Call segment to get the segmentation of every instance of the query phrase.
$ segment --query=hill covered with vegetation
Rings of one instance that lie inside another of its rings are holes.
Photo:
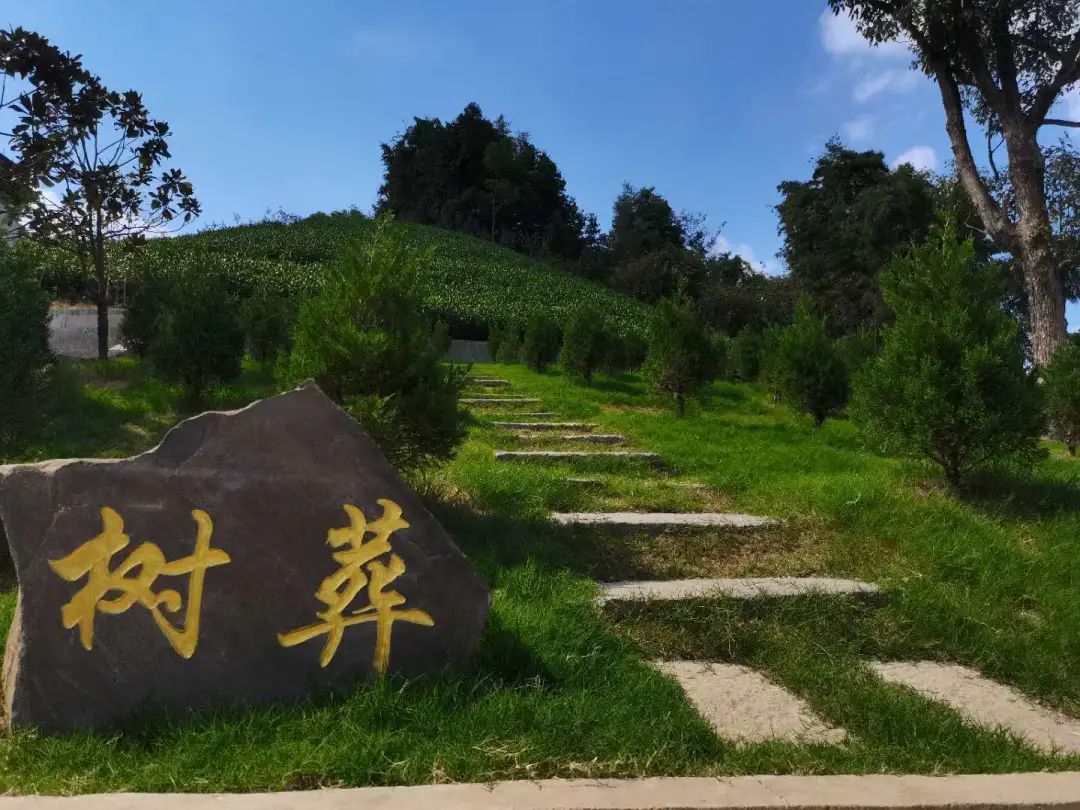
[[[557,324],[564,322],[573,311],[585,307],[605,313],[611,328],[620,334],[644,336],[651,307],[598,284],[558,270],[549,265],[480,239],[431,226],[400,222],[392,225],[404,233],[407,244],[422,254],[421,293],[427,307],[446,321],[455,337],[483,338],[490,323],[522,322],[538,312]],[[355,212],[320,213],[298,220],[281,219],[207,230],[177,238],[150,242],[142,260],[165,274],[184,264],[205,258],[221,266],[239,286],[251,290],[266,287],[284,293],[310,294],[320,287],[329,267],[350,239],[362,237],[374,226],[372,220]]]

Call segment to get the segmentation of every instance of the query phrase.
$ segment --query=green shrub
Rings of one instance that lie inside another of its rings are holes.
[[[5,438],[20,421],[34,412],[33,403],[34,395],[45,380],[52,358],[48,345],[49,325],[49,299],[38,280],[40,274],[32,251],[21,245],[11,247],[0,244],[0,379],[0,438]]]
[[[743,328],[737,335],[730,340],[727,361],[728,372],[734,379],[746,382],[754,381],[760,376],[761,371],[764,341],[762,333],[748,326]]]
[[[881,355],[867,364],[856,380],[852,411],[869,436],[886,448],[929,459],[941,466],[949,482],[955,486],[975,467],[1008,458],[1028,463],[1036,457],[1044,417],[1038,385],[1025,366],[1025,354],[1018,324],[1001,306],[1007,294],[1007,279],[997,266],[976,263],[972,241],[959,242],[953,230],[936,227],[926,242],[894,260],[881,280],[885,301],[895,314],[895,324],[884,332]]]
[[[861,329],[855,333],[841,337],[836,340],[836,348],[848,371],[849,379],[853,379],[869,361],[876,357],[880,350],[880,337],[877,332],[866,329]]]
[[[715,375],[717,366],[714,342],[705,324],[695,313],[692,302],[680,292],[672,298],[663,300],[658,304],[652,325],[648,354],[644,367],[645,374],[651,380],[653,392],[674,397],[680,417],[685,413],[685,401],[687,397],[703,397],[706,387]]]
[[[540,315],[535,315],[529,319],[525,327],[521,351],[521,358],[528,367],[534,371],[541,372],[557,359],[560,345],[560,335],[558,327],[550,322]]]
[[[152,267],[146,267],[139,270],[138,286],[129,299],[120,328],[120,339],[127,350],[141,358],[147,357],[154,337],[157,320],[163,310],[170,288],[170,284],[166,277]]]
[[[1077,447],[1080,442],[1080,334],[1073,334],[1056,350],[1051,359],[1042,371],[1044,387],[1050,425],[1066,445],[1069,453],[1075,456]]]
[[[566,323],[563,333],[563,342],[560,354],[560,364],[568,374],[590,383],[593,375],[603,365],[605,350],[605,334],[598,313],[587,307],[573,313]]]
[[[766,360],[768,385],[777,397],[797,410],[809,414],[819,426],[829,417],[842,410],[847,401],[849,376],[847,368],[834,342],[826,332],[824,320],[815,316],[811,310],[809,299],[801,299],[797,305],[793,324],[778,329]]]
[[[506,329],[504,325],[498,323],[494,323],[489,326],[487,341],[488,351],[493,361],[497,359],[500,346],[506,335]]]
[[[278,368],[279,379],[289,385],[313,377],[327,395],[345,407],[362,425],[394,464],[413,469],[451,456],[464,437],[464,415],[456,404],[464,382],[464,370],[441,363],[442,339],[421,308],[416,286],[421,258],[407,248],[397,229],[390,229],[388,218],[380,218],[377,228],[346,247],[321,293],[302,302],[293,334],[293,350]]]
[[[291,334],[298,306],[298,301],[294,297],[277,294],[266,290],[258,290],[241,304],[240,318],[250,353],[257,362],[264,366],[271,363],[283,352],[287,352],[291,345]]]
[[[190,405],[199,406],[207,390],[217,383],[231,381],[239,376],[244,349],[244,336],[239,321],[239,306],[229,287],[227,280],[214,266],[193,264],[174,275],[163,299],[160,313],[154,324],[148,355],[155,369],[164,377],[181,382]]]
[[[493,357],[498,363],[511,364],[520,362],[522,349],[521,328],[514,324],[510,324],[503,327],[497,343],[497,349]]]

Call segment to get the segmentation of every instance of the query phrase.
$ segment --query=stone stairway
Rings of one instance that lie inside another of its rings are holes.
[[[804,744],[839,745],[850,739],[847,731],[816,715],[805,699],[748,666],[727,662],[670,660],[653,662],[653,667],[679,684],[690,702],[720,737],[738,743],[757,743],[774,740]],[[1080,754],[1080,721],[1043,707],[1013,689],[962,666],[932,662],[867,662],[867,666],[884,682],[945,705],[976,726],[1007,731],[1039,751],[1048,754]],[[723,598],[750,600],[812,595],[828,598],[877,598],[881,592],[876,583],[843,578],[782,576],[749,578],[702,578],[677,580],[600,582],[596,603],[601,609],[608,603]],[[754,531],[779,526],[777,519],[754,515],[719,513],[555,512],[550,516],[557,525],[619,533],[651,533],[694,530]],[[618,434],[599,434],[600,426],[592,423],[525,420],[558,418],[553,412],[515,413],[491,426],[516,432],[522,440],[585,441]],[[643,450],[495,450],[497,461],[573,461],[581,459],[612,458],[660,463],[659,454]],[[468,404],[520,404],[538,399],[502,396],[464,399]],[[584,478],[566,480],[589,489],[605,487],[603,480]],[[706,491],[708,484],[675,480],[671,485]]]

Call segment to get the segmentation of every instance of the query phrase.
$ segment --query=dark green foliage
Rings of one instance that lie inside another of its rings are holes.
[[[782,253],[793,279],[811,296],[816,309],[826,317],[832,330],[844,335],[863,327],[879,327],[888,317],[880,293],[878,275],[887,265],[893,253],[923,238],[934,218],[934,193],[929,181],[906,164],[890,171],[880,151],[854,152],[833,139],[818,160],[812,178],[807,182],[787,181],[778,186],[784,200],[777,206],[784,243]]]
[[[1080,442],[1080,334],[1072,334],[1055,352],[1050,362],[1042,370],[1042,375],[1050,425],[1065,443],[1070,455],[1076,455],[1076,447]]]
[[[156,325],[170,291],[171,284],[170,280],[151,266],[140,270],[137,287],[129,299],[120,328],[121,341],[127,350],[144,359],[148,355],[155,333]]]
[[[680,417],[684,415],[686,397],[702,397],[706,386],[715,376],[717,367],[714,341],[705,325],[695,312],[691,301],[680,292],[672,298],[660,301],[652,325],[648,352],[643,371],[650,380],[653,392],[674,397]]]
[[[790,323],[793,316],[797,287],[789,276],[769,277],[745,267],[743,271],[736,275],[724,274],[718,277],[710,272],[708,281],[703,286],[698,296],[699,311],[711,326],[729,335],[735,335],[748,328],[759,333],[772,325]],[[717,266],[722,259],[716,258],[709,261],[712,266]]]
[[[292,352],[278,367],[278,377],[288,385],[312,377],[326,394],[349,410],[394,464],[413,469],[452,456],[465,434],[463,416],[456,403],[464,382],[463,371],[440,362],[442,354],[440,331],[423,312],[418,299],[417,282],[421,258],[411,251],[386,217],[381,219],[366,238],[354,241],[345,250],[320,294],[302,302],[294,329]]]
[[[808,299],[802,299],[797,306],[793,324],[776,330],[767,359],[768,383],[775,396],[797,410],[809,414],[819,426],[826,418],[839,412],[846,404],[848,392],[848,370],[834,342],[826,332],[824,320],[814,315]]]
[[[730,339],[727,356],[727,371],[733,379],[747,382],[756,380],[761,372],[764,339],[761,332],[748,326],[742,329],[736,336]]]
[[[240,375],[244,346],[244,335],[239,320],[239,303],[229,288],[226,278],[212,265],[190,265],[171,279],[158,316],[153,325],[153,332],[147,355],[161,376],[182,383],[191,406],[201,406],[205,392],[215,384],[234,380]]]
[[[925,243],[895,259],[882,279],[885,300],[895,314],[895,324],[884,332],[881,355],[866,365],[856,380],[853,411],[869,435],[886,448],[936,462],[954,486],[975,467],[1008,458],[1027,463],[1039,455],[1038,441],[1045,420],[1038,383],[1025,366],[1025,353],[1017,324],[1002,308],[1008,282],[997,265],[977,263],[971,241],[958,241],[954,229],[935,227]]]
[[[45,379],[52,357],[48,344],[49,324],[49,300],[38,282],[38,271],[32,252],[22,245],[9,247],[0,242],[0,359],[0,439],[4,439],[21,419],[33,413],[33,396]]]
[[[602,357],[601,368],[610,373],[618,373],[638,370],[644,362],[647,352],[648,344],[636,335],[622,337],[605,328],[600,336]]]
[[[493,356],[496,362],[508,364],[521,362],[522,340],[522,330],[517,324],[508,324],[502,328],[496,344],[497,349]]]
[[[477,104],[469,103],[455,120],[445,124],[438,119],[416,118],[400,137],[381,147],[385,173],[379,192],[378,211],[393,212],[402,220],[439,226],[490,240],[527,254],[576,261],[588,244],[587,219],[566,192],[564,180],[550,157],[531,143],[525,134],[512,135],[505,119],[487,120]]]
[[[880,350],[880,334],[869,330],[860,330],[852,334],[844,336],[836,340],[835,345],[840,357],[847,369],[849,380],[853,379],[869,361],[876,357]]]
[[[256,361],[265,366],[273,362],[281,352],[287,352],[291,345],[291,333],[299,304],[295,298],[261,289],[242,302],[240,313],[241,322],[250,353]]]
[[[561,336],[558,327],[541,316],[537,315],[530,318],[526,325],[522,342],[521,357],[524,363],[534,371],[541,372],[556,360],[559,352]]]
[[[566,323],[563,332],[563,342],[560,354],[560,363],[566,372],[589,383],[594,373],[603,365],[606,347],[605,332],[600,314],[587,308],[576,311]]]

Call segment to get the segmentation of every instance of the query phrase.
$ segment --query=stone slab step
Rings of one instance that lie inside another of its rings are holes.
[[[459,402],[463,404],[484,405],[533,404],[541,402],[538,398],[519,397],[513,398],[501,397],[497,398],[481,397],[467,397],[459,399]]]
[[[515,413],[514,416],[524,418],[551,418],[556,416],[556,414],[552,412],[523,412]]]
[[[725,528],[748,529],[765,528],[779,525],[779,521],[773,518],[733,513],[649,513],[627,512],[557,512],[550,515],[556,523],[568,526],[599,526],[613,530],[661,532],[689,528]]]
[[[520,451],[494,450],[494,459],[505,461],[584,460],[607,459],[635,460],[646,461],[656,464],[660,464],[660,456],[656,453],[644,451],[556,451],[552,450]]]
[[[510,386],[510,382],[508,380],[496,378],[472,377],[467,377],[465,381],[475,386],[488,387],[505,387]]]
[[[1080,754],[1080,721],[1039,705],[1014,689],[985,678],[974,670],[958,665],[929,662],[877,662],[870,665],[873,671],[886,682],[907,687],[927,698],[945,704],[977,725],[1009,731],[1045,753]]]
[[[549,438],[561,441],[611,445],[621,444],[625,442],[625,437],[620,434],[608,434],[573,433],[556,436],[550,436]],[[537,438],[534,434],[528,433],[519,433],[517,438],[528,440]]]
[[[596,599],[599,604],[615,601],[669,601],[718,596],[741,599],[784,597],[811,594],[842,595],[873,595],[879,592],[877,584],[855,580],[815,577],[768,577],[764,578],[709,578],[655,581],[630,581],[599,583],[600,593]]]
[[[832,727],[819,718],[802,699],[784,688],[771,682],[755,670],[735,664],[685,661],[655,662],[658,669],[678,682],[690,702],[713,727],[719,736],[733,741],[755,743],[776,740],[807,744],[839,744],[847,737],[845,729]]]
[[[588,423],[574,422],[526,422],[504,421],[494,421],[493,425],[504,429],[524,431],[546,431],[561,430],[584,431],[595,429],[596,425]],[[544,413],[547,416],[553,415]]]

